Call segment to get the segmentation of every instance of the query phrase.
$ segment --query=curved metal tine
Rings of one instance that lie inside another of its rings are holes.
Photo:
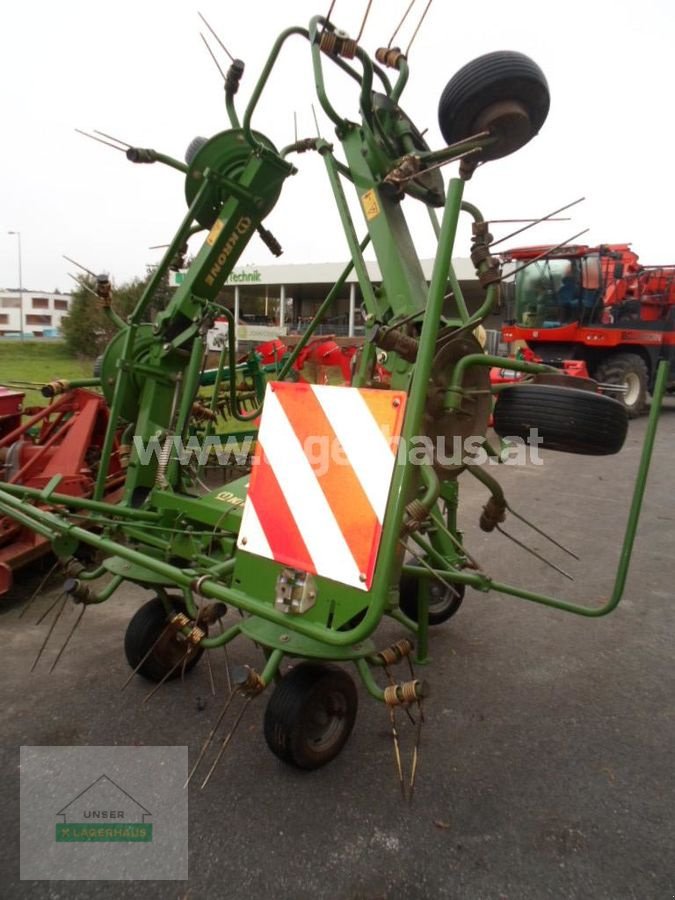
[[[78,627],[82,619],[87,608],[87,607],[84,603],[80,612],[76,620],[51,666],[49,672],[53,672],[61,657],[66,648]]]
[[[188,646],[186,651],[183,655],[165,674],[162,678],[146,696],[141,703],[143,704],[147,703],[151,699],[178,668],[179,666],[184,665],[191,652],[193,645],[188,642]]]
[[[202,32],[199,32],[200,36],[212,60],[216,66],[224,82],[226,80],[226,76],[216,58],[207,40]]]
[[[126,688],[133,678],[150,656],[156,647],[165,636],[172,626],[173,622],[169,621],[158,637],[128,677],[120,689],[121,692]]]
[[[197,759],[193,766],[183,787],[185,789],[189,784],[202,761],[214,737],[234,698],[234,693],[231,693],[224,705],[216,721],[203,744]]]
[[[63,597],[63,601],[52,622],[45,638],[31,667],[30,671],[33,672],[52,634],[57,623],[65,608],[68,598],[67,594],[63,593],[61,596]]]
[[[361,25],[356,41],[357,45],[359,43],[363,34],[364,30],[370,11],[372,4],[372,0],[368,0],[366,8]]]
[[[568,579],[574,582],[574,578],[571,575],[519,540],[504,530],[498,523],[495,528],[502,534],[508,538],[521,548]]]
[[[225,657],[227,685],[230,697],[233,693],[230,671],[229,660],[229,656],[227,648],[227,644],[223,644],[223,648]],[[221,634],[224,634],[224,627],[221,618],[218,621]]]
[[[407,48],[405,52],[405,56],[408,57],[413,43],[424,20],[433,0],[429,0],[426,6],[414,31]]]
[[[50,578],[59,566],[60,562],[58,559],[56,562],[44,577],[27,602],[20,612],[17,618],[22,618],[28,610],[38,595],[42,590]]]
[[[62,257],[74,265],[78,268],[81,269],[95,279],[98,276],[94,272],[72,258],[66,255],[67,254],[62,254]]]
[[[545,221],[559,221],[554,218],[557,214],[570,208],[584,201],[586,197],[581,197],[576,200],[571,202],[556,210],[544,216],[534,220],[527,220],[530,222],[525,227],[518,229],[502,237],[492,241],[488,246],[492,247],[521,233],[527,230],[535,225]],[[492,221],[496,222],[499,220],[490,220]]]
[[[93,129],[93,133],[107,139],[115,142],[119,144],[128,149],[132,147],[133,145],[129,143],[110,135],[103,132],[97,129]]]
[[[206,662],[208,671],[210,686],[211,693],[214,698],[216,695],[216,691],[214,678],[212,666],[210,658],[210,652],[207,648],[206,653]]]
[[[422,699],[418,699],[418,703],[420,714],[418,719],[415,743],[413,750],[408,796],[408,803],[412,802],[419,759],[419,752],[421,741],[421,737],[422,725],[424,721],[424,716],[423,712]]]
[[[402,797],[405,801],[405,787],[400,748],[399,738],[396,723],[394,706],[390,706],[390,711],[391,731],[394,749],[394,753],[395,761]]]
[[[67,275],[73,279],[77,283],[79,287],[84,289],[91,294],[99,299],[100,299],[94,290],[90,287],[82,280],[82,276],[77,276],[72,274],[68,272]]]
[[[80,134],[105,145],[122,152],[126,153],[125,149],[122,147],[112,143],[97,136],[76,128],[75,131]]]
[[[425,568],[433,575],[433,577],[447,588],[456,596],[458,596],[457,588],[445,579],[429,565],[425,559],[413,550],[402,540],[400,540],[400,544]]]
[[[219,45],[229,58],[231,62],[234,62],[234,59],[232,55],[226,47],[215,31],[200,11],[198,15],[202,20],[208,29]]]
[[[334,8],[336,0],[332,0],[328,12],[325,17],[324,17],[327,23],[330,21],[330,17]]]
[[[48,615],[57,605],[63,596],[64,596],[62,591],[50,605],[44,613],[36,620],[35,625],[40,625],[42,622]]]
[[[545,258],[549,258],[551,254],[564,247],[569,245],[575,240],[590,230],[588,227],[582,230],[556,245],[547,249],[543,252],[532,258],[522,265],[502,276],[500,280],[502,281],[513,278],[516,274]]]
[[[391,37],[387,45],[387,49],[391,48],[391,46],[399,31],[402,26],[415,3],[417,0],[411,0],[406,10],[397,27]]]
[[[200,787],[200,791],[204,789],[208,783],[225,750],[238,727],[253,698],[253,695],[247,697],[238,715],[232,728],[222,743],[220,748],[213,763]]]
[[[523,516],[507,505],[509,512],[513,515],[556,546],[578,561],[581,560],[579,556],[549,535],[540,528],[528,520]]]

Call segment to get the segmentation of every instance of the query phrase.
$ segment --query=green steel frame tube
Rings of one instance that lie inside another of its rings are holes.
[[[332,154],[327,152],[322,154],[330,183],[332,188],[345,235],[352,258],[352,265],[356,273],[366,305],[371,310],[380,308],[368,275],[367,266],[362,253],[362,246],[359,242],[346,197],[335,165],[335,161]]]
[[[260,152],[267,153],[267,149],[260,145],[253,135],[251,128],[251,118],[281,50],[287,39],[295,34],[309,39],[309,33],[306,28],[292,27],[283,31],[274,43],[262,72],[254,88],[245,111],[242,126],[246,141],[255,149]]]
[[[60,384],[64,385],[66,391],[82,388],[89,388],[100,387],[101,383],[100,378],[87,378],[85,379],[69,379],[59,380]],[[42,396],[49,398],[56,396],[56,393],[50,384],[44,384],[41,389]]]
[[[160,513],[146,510],[132,508],[65,494],[51,493],[46,498],[41,489],[3,483],[2,490],[15,496],[33,499],[54,505],[65,506],[71,508],[88,510],[135,520],[139,522],[154,522],[160,520]]]
[[[365,658],[357,658],[354,662],[362,681],[368,692],[373,698],[379,701],[384,701],[384,691],[379,686],[375,680],[372,669]]]
[[[502,367],[505,361],[503,357],[493,356],[486,354],[470,354],[461,358],[455,365],[450,382],[447,388],[448,395],[446,405],[450,409],[458,409],[461,404],[463,394],[462,383],[467,369],[472,366]],[[508,368],[530,374],[556,373],[560,375],[560,370],[548,365],[532,363],[514,359],[508,359]]]
[[[97,594],[90,594],[88,600],[86,601],[86,605],[96,605],[104,602],[108,600],[122,583],[124,581],[124,577],[120,575],[115,575]]]
[[[131,360],[137,330],[141,323],[141,319],[159,284],[172,261],[187,238],[192,232],[195,213],[203,199],[208,187],[208,179],[204,178],[175,236],[171,242],[162,261],[153,274],[143,294],[129,318],[129,326],[125,336],[117,374],[112,403],[110,407],[108,424],[101,453],[100,465],[94,492],[94,500],[101,500],[105,491],[107,474],[121,411],[129,384],[130,376],[123,365]]]

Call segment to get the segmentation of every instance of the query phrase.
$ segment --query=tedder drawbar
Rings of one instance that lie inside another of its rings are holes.
[[[234,105],[244,64],[234,59],[224,79],[229,129],[191,143],[185,163],[149,149],[125,146],[132,163],[162,162],[184,173],[188,210],[138,305],[109,344],[102,360],[101,385],[111,410],[94,495],[86,499],[62,492],[57,474],[40,490],[5,484],[0,491],[0,511],[48,538],[65,564],[82,543],[98,550],[97,564],[70,566],[64,592],[83,608],[109,599],[124,581],[155,592],[129,622],[124,645],[132,671],[160,684],[192,668],[203,654],[242,636],[265,651],[264,667],[234,670],[232,690],[192,770],[201,764],[234,698],[238,698],[234,729],[251,699],[273,684],[263,723],[266,741],[278,758],[302,768],[313,769],[336,757],[352,732],[358,694],[347,669],[354,668],[368,693],[390,710],[399,779],[404,786],[394,711],[401,706],[420,727],[426,686],[412,667],[428,661],[428,628],[450,617],[461,603],[466,588],[493,590],[587,617],[603,616],[617,607],[625,584],[667,373],[660,372],[613,591],[605,605],[577,605],[490,578],[465,547],[457,527],[458,477],[469,474],[487,491],[480,528],[500,531],[510,505],[484,462],[501,451],[485,438],[491,414],[497,434],[524,437],[536,426],[543,448],[599,455],[620,450],[627,430],[626,410],[589,380],[571,378],[548,366],[485,354],[473,332],[496,305],[502,275],[491,250],[490,225],[462,193],[478,166],[505,156],[529,142],[545,121],[550,103],[546,79],[534,61],[517,52],[492,52],[465,65],[446,85],[439,103],[439,124],[446,146],[432,150],[399,103],[410,74],[406,55],[391,45],[370,55],[327,17],[317,16],[305,27],[290,27],[278,36],[241,119]],[[227,277],[256,232],[275,253],[279,244],[263,225],[288,178],[295,175],[294,155],[313,151],[322,158],[349,249],[350,261],[275,380],[257,379],[257,408],[244,411],[238,402],[234,318],[218,299]],[[193,433],[194,404],[203,379],[208,328],[224,316],[230,325],[220,369],[234,419],[261,421],[250,473],[210,490],[175,449]],[[253,125],[254,114],[280,55],[288,43],[308,49],[319,104],[335,127],[335,139],[306,138],[279,149]],[[349,387],[298,383],[292,365],[353,269],[360,285],[366,334]],[[470,314],[451,262],[460,214],[473,220],[471,255],[485,298]],[[169,303],[148,322],[154,292],[189,238],[202,230],[206,238]],[[432,275],[428,284],[403,211],[413,201],[426,206],[438,239]],[[358,120],[345,118],[331,101],[324,76],[327,65],[338,67],[358,92]],[[129,448],[123,499],[113,506],[103,494],[117,434]],[[377,629],[386,615],[409,634],[386,648],[377,644]],[[521,383],[490,387],[489,370],[496,365],[526,374]],[[363,253],[369,243],[378,261],[382,283],[370,282]],[[366,234],[359,236],[346,193],[356,192]],[[374,373],[385,351],[390,377],[385,385]],[[445,187],[441,168],[458,160],[460,169]],[[392,667],[404,660],[407,674],[397,680]],[[221,743],[205,784],[234,730]],[[417,757],[415,749],[408,789],[412,789]],[[228,606],[240,615],[223,623]],[[447,455],[457,445],[473,449]]]

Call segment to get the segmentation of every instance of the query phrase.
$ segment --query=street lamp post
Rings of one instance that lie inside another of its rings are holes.
[[[21,234],[19,231],[15,231],[9,230],[8,234],[17,236],[18,242],[18,264],[19,286],[19,297],[20,337],[23,342],[24,339],[24,326],[23,303],[22,263]]]

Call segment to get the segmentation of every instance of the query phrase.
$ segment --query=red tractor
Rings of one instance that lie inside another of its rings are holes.
[[[631,418],[640,415],[646,407],[647,395],[652,390],[658,361],[665,358],[670,364],[670,390],[675,389],[675,266],[643,267],[628,244],[591,246],[581,245],[559,247],[535,246],[509,250],[502,254],[502,261],[515,265],[507,292],[506,313],[502,336],[508,343],[523,342],[545,363],[564,367],[567,360],[579,363],[579,374],[587,374],[602,384],[617,387],[617,399],[622,400]]]

